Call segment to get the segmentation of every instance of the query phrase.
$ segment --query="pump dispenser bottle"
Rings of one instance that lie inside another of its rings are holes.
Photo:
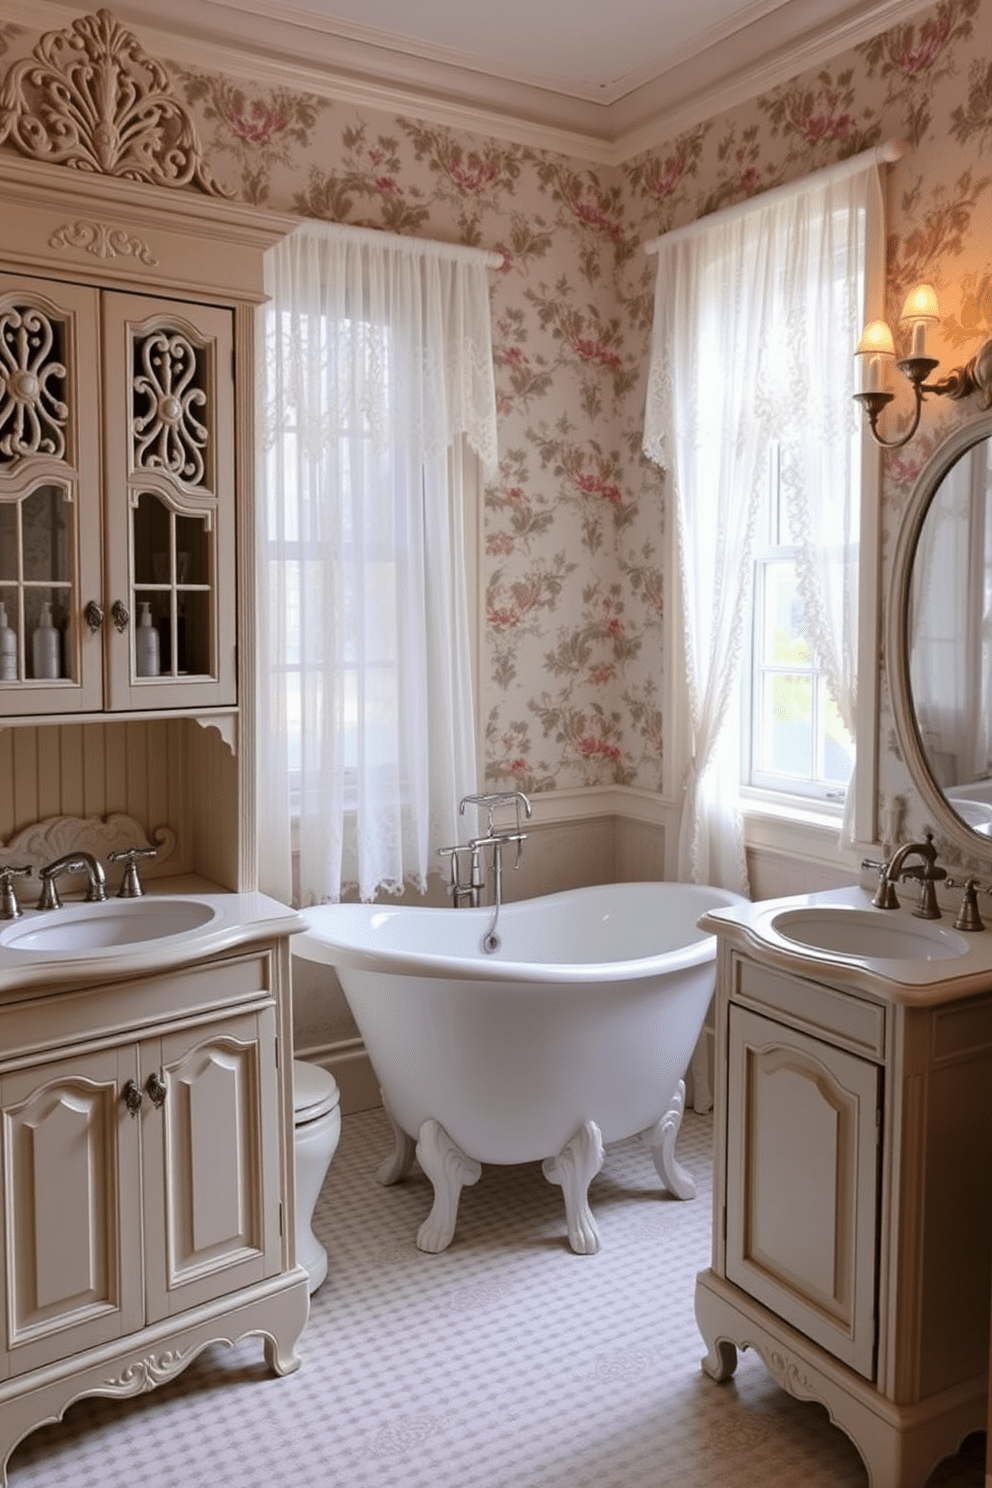
[[[9,625],[4,602],[0,602],[0,681],[18,681],[17,634]]]
[[[40,622],[32,637],[33,676],[37,679],[49,679],[58,678],[60,674],[60,641],[59,634],[52,622],[51,602],[43,602]]]
[[[140,620],[136,635],[136,668],[138,676],[157,677],[160,673],[159,633],[152,623],[149,603],[142,602]]]

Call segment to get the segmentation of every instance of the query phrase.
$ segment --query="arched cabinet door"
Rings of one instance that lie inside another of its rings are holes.
[[[102,600],[102,518],[100,508],[99,294],[86,286],[5,274],[0,275],[0,605],[0,712],[13,717],[54,712],[77,714],[103,707],[102,639],[86,620],[87,608]]]
[[[148,1320],[152,1322],[277,1274],[282,1266],[279,1224],[280,1162],[274,1010],[269,1008],[194,1029],[180,1030],[143,1044],[140,1057],[147,1110],[142,1128],[146,1221],[146,1289]]]
[[[867,1379],[873,1377],[875,1360],[878,1150],[881,1085],[879,1066],[736,1005],[730,1009],[727,1180],[727,1277]]]
[[[102,296],[105,390],[107,603],[109,607],[107,704],[110,710],[235,705],[236,701],[233,317],[228,309],[107,292]]]
[[[4,1378],[20,1375],[97,1344],[105,1344],[141,1326],[144,1319],[141,1254],[134,1238],[141,1234],[139,1120],[128,1108],[128,1095],[137,1091],[134,1046],[121,1045],[7,1073],[0,1080],[0,1119],[2,1126],[4,1243],[7,1262],[2,1358]]]

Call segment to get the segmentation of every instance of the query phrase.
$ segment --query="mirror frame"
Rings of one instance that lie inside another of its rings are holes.
[[[967,421],[939,444],[918,476],[899,527],[891,577],[886,632],[886,664],[896,731],[912,781],[933,818],[930,826],[973,858],[988,860],[992,855],[992,839],[976,832],[951,808],[929,767],[918,727],[911,686],[908,623],[909,601],[914,564],[921,530],[937,488],[948,471],[967,450],[982,439],[992,436],[992,412]]]

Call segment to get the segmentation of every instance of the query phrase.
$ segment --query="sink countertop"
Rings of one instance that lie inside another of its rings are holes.
[[[42,987],[59,988],[167,971],[263,937],[296,934],[307,928],[300,914],[259,891],[240,893],[225,890],[196,875],[148,880],[143,897],[128,900],[109,893],[107,903],[117,906],[124,915],[132,905],[137,913],[163,899],[191,901],[208,906],[214,913],[208,923],[193,930],[141,942],[55,952],[24,950],[0,945],[0,993]],[[15,920],[0,922],[0,930],[15,925],[21,930],[57,924],[61,911],[40,911],[22,904],[23,914]],[[64,895],[63,908],[77,914],[85,907],[82,894]]]
[[[802,977],[825,981],[881,1002],[923,1006],[949,1002],[992,989],[992,904],[982,907],[987,926],[981,931],[961,933],[966,946],[962,954],[938,960],[901,959],[858,955],[810,948],[788,939],[771,924],[777,913],[796,909],[865,910],[884,916],[886,928],[904,922],[908,937],[922,925],[935,924],[952,927],[960,896],[958,892],[950,909],[941,904],[941,921],[923,921],[913,915],[914,886],[906,886],[899,910],[872,910],[872,893],[855,885],[708,911],[698,924],[769,966]]]

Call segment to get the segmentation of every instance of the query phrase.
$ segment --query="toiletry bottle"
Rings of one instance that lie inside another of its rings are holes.
[[[15,631],[9,626],[5,602],[0,602],[0,681],[18,681],[17,635]]]
[[[47,679],[58,678],[60,674],[60,636],[52,622],[51,602],[43,602],[40,622],[32,637],[33,674],[36,679]]]
[[[158,631],[152,624],[150,609],[150,604],[142,602],[140,620],[136,635],[136,668],[138,676],[155,677],[160,674],[159,645],[160,644]]]

